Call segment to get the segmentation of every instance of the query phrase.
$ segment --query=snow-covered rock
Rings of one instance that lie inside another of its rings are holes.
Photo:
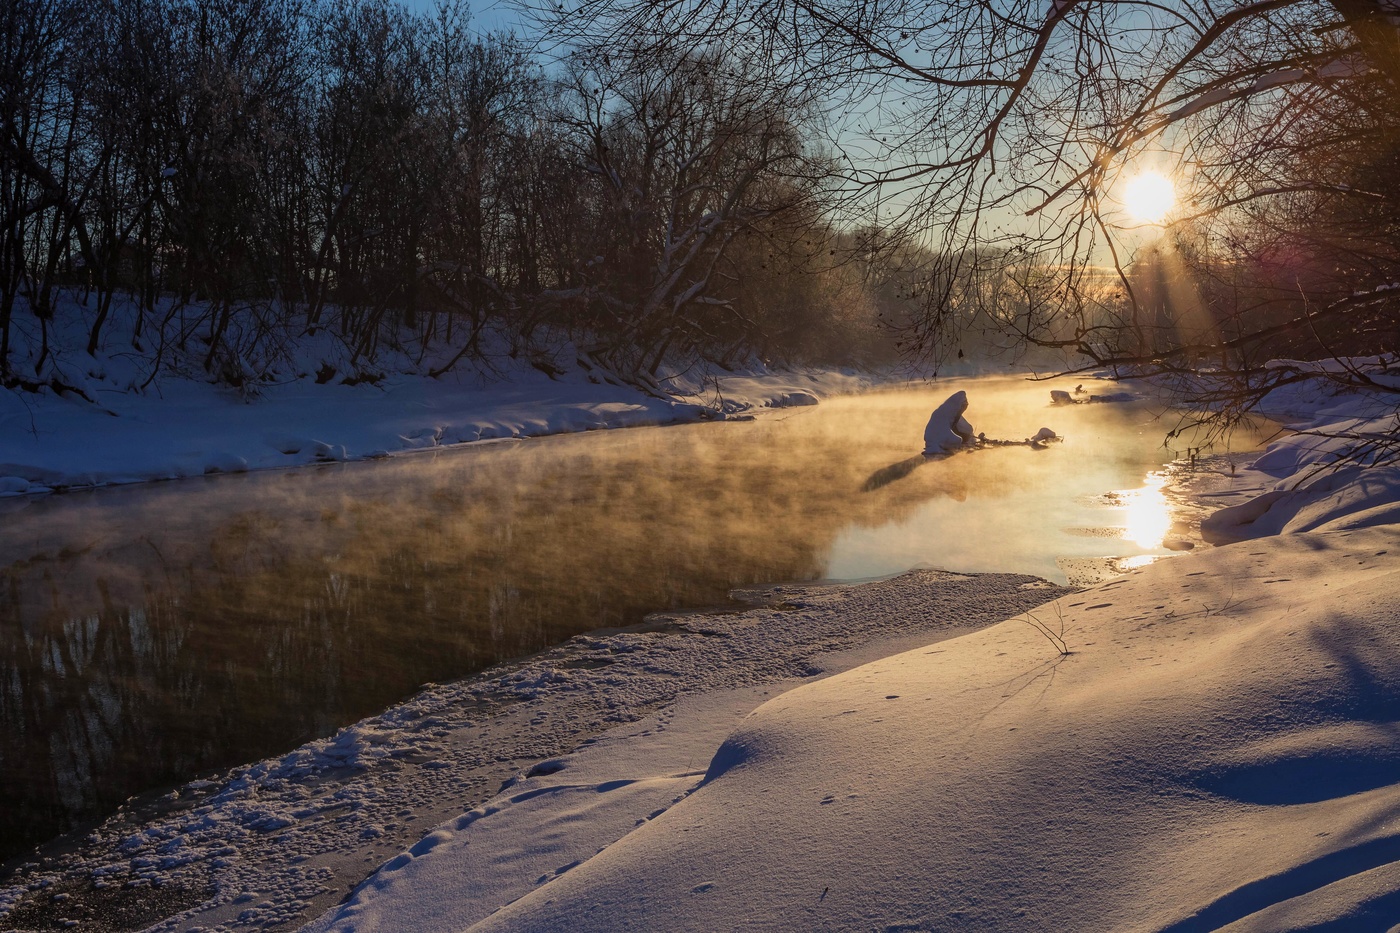
[[[969,404],[966,392],[961,390],[951,395],[933,411],[924,433],[924,455],[934,455],[950,453],[974,443],[976,432],[964,416]]]

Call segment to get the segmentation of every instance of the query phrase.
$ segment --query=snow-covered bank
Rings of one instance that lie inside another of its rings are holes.
[[[38,394],[0,390],[0,496],[39,493],[58,487],[83,487],[386,456],[408,451],[485,440],[730,417],[759,409],[814,404],[822,397],[862,390],[873,382],[870,375],[828,369],[793,372],[758,370],[745,374],[712,376],[683,375],[669,382],[672,397],[652,396],[634,387],[590,381],[581,368],[553,378],[527,366],[517,366],[504,381],[453,373],[434,379],[425,375],[387,375],[374,384],[317,383],[312,377],[261,388],[257,398],[245,399],[230,390],[190,379],[172,379],[145,393],[85,386],[99,404],[46,391]]]
[[[1284,536],[1162,563],[1033,611],[1063,632],[1071,653],[1065,656],[1018,618],[957,639],[897,655],[788,692],[759,707],[719,746],[700,789],[590,858],[478,924],[473,930],[972,929],[1284,930],[1345,921],[1347,929],[1382,928],[1394,919],[1400,896],[1399,741],[1392,726],[1400,700],[1400,535],[1390,529]],[[321,930],[387,930],[397,908],[443,896],[439,887],[393,884],[395,871],[442,878],[416,858],[397,862]],[[443,827],[418,854],[422,861],[461,859],[492,820],[492,802],[478,818]],[[661,778],[645,771],[615,775],[614,781]]]
[[[1201,523],[1206,540],[1218,544],[1283,533],[1330,530],[1400,523],[1400,464],[1396,457],[1400,433],[1400,396],[1385,394],[1336,393],[1324,382],[1306,382],[1270,393],[1260,411],[1295,432],[1277,441],[1245,471],[1231,498],[1245,500],[1229,504]],[[1395,379],[1377,374],[1377,381]]]

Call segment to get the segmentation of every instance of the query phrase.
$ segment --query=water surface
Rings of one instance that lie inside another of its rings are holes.
[[[918,566],[1039,573],[1063,583],[1085,562],[1158,556],[1173,519],[1143,479],[1175,454],[1160,443],[1166,427],[1143,405],[1048,406],[1050,384],[994,378],[843,398],[754,420],[574,435],[398,457],[387,461],[149,485],[0,504],[0,859],[112,809],[127,796],[288,749],[390,705],[426,682],[457,678],[591,629],[635,624],[651,611],[722,604],[734,587],[767,582],[878,577]],[[1018,447],[983,450],[935,461],[916,459],[929,410],[956,388],[968,388],[973,426],[994,438],[1023,438],[1048,425],[1066,439],[1041,451]]]

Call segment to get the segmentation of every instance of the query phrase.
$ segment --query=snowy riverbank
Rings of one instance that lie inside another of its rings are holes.
[[[1285,930],[1340,922],[1355,930],[1393,922],[1399,897],[1398,742],[1390,724],[1400,699],[1400,633],[1396,628],[1400,535],[1391,529],[1284,536],[1157,565],[1034,611],[1035,616],[1063,633],[1071,654],[1064,655],[1018,618],[954,640],[915,649],[785,693],[757,708],[720,744],[696,790],[567,872],[507,891],[529,891],[472,930],[767,929],[1026,929]],[[461,930],[481,913],[470,886],[452,883],[483,863],[503,872],[520,851],[539,850],[518,827],[559,825],[511,811],[553,797],[555,821],[563,821],[579,791],[675,776],[663,768],[604,767],[582,755],[576,773],[567,759],[556,776],[513,789],[472,814],[442,826],[313,930],[394,930],[396,917],[420,917],[416,930]],[[492,821],[516,825],[516,834],[492,834]]]
[[[54,488],[97,486],[389,456],[424,449],[501,438],[531,437],[590,430],[732,417],[763,409],[816,404],[820,398],[869,388],[872,375],[837,370],[771,371],[759,366],[744,374],[684,374],[669,382],[670,397],[653,396],[631,386],[590,381],[582,368],[552,378],[527,366],[516,366],[505,379],[454,373],[435,379],[425,375],[387,375],[374,384],[319,384],[311,377],[262,388],[256,399],[245,399],[226,388],[191,379],[168,379],[163,388],[142,393],[85,385],[98,404],[47,391],[37,394],[0,390],[0,496],[42,493]]]
[[[430,347],[412,341],[380,345],[368,356],[326,328],[307,334],[299,324],[267,324],[267,333],[226,335],[220,365],[211,365],[205,340],[187,329],[183,307],[166,307],[163,329],[124,298],[117,298],[92,353],[86,352],[98,312],[86,294],[62,294],[57,312],[45,327],[14,325],[9,358],[15,388],[0,388],[0,497],[79,488],[381,457],[484,440],[540,436],[607,428],[719,419],[767,408],[816,404],[824,396],[860,391],[881,377],[855,370],[771,368],[754,358],[732,370],[700,362],[624,381],[562,335],[541,331],[528,342],[488,327],[475,337],[474,351],[463,358],[447,345]],[[189,307],[195,318],[209,309]]]

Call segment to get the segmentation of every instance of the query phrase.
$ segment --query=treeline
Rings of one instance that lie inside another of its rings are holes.
[[[704,49],[578,48],[547,70],[512,36],[473,33],[467,8],[450,0],[424,16],[385,0],[9,0],[0,15],[0,375],[9,386],[33,384],[64,340],[94,355],[107,341],[127,341],[156,365],[176,357],[234,385],[259,380],[302,337],[330,333],[344,349],[345,367],[368,369],[387,346],[410,353],[435,374],[504,343],[516,353],[571,340],[586,365],[647,382],[667,361],[702,356],[725,363],[753,354],[799,362],[854,361],[883,347],[874,323],[877,299],[828,221],[824,160],[809,142],[817,113],[792,85],[768,79],[758,63]],[[67,320],[76,293],[85,309],[80,332]]]

